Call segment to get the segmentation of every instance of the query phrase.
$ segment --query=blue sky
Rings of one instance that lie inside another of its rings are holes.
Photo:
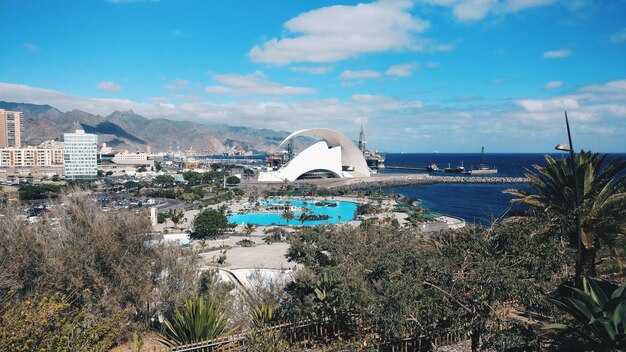
[[[338,129],[356,140],[360,126],[365,126],[370,147],[401,152],[478,152],[483,144],[489,152],[547,152],[566,139],[563,111],[568,110],[576,149],[626,153],[626,1],[558,0],[397,0],[368,2],[344,1],[194,1],[176,0],[59,1],[0,0],[2,49],[0,53],[0,100],[49,104],[63,110],[79,109],[103,115],[129,108],[149,118],[165,118],[293,131],[304,128],[325,127]]]

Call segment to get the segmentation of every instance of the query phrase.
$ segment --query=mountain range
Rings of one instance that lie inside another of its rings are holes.
[[[82,127],[86,132],[98,134],[98,144],[106,143],[118,152],[125,150],[132,151],[145,151],[149,145],[153,151],[184,150],[192,148],[198,153],[215,154],[237,150],[258,153],[277,151],[279,144],[290,132],[259,129],[240,126],[231,126],[223,124],[205,124],[187,121],[178,121],[161,118],[150,119],[137,114],[132,111],[116,111],[106,116],[102,116],[79,110],[63,112],[51,106],[0,101],[0,109],[23,112],[23,144],[35,146],[46,140],[61,140],[63,133],[71,132]],[[304,141],[296,141],[296,148]]]

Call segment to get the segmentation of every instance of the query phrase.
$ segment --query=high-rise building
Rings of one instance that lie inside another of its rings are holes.
[[[21,148],[22,132],[22,112],[14,111],[8,111],[0,108],[0,148],[5,148],[10,147],[17,148]]]
[[[97,177],[97,134],[85,133],[85,130],[76,130],[76,133],[64,133],[64,154],[65,178],[73,180],[80,179],[92,179]]]

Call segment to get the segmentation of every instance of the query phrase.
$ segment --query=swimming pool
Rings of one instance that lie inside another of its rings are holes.
[[[315,225],[327,223],[333,224],[337,224],[350,221],[354,219],[357,207],[356,203],[331,199],[323,201],[319,200],[298,200],[294,199],[282,200],[277,200],[273,199],[260,203],[260,207],[271,205],[289,205],[301,209],[304,207],[308,208],[312,214],[325,216],[326,214],[330,218],[322,220],[308,220],[303,223],[298,220],[302,212],[300,211],[294,211],[294,219],[289,221],[289,225]],[[286,220],[281,217],[282,211],[277,211],[273,212],[252,212],[244,214],[234,214],[229,217],[229,221],[239,225],[251,223],[261,226],[276,225],[287,225]],[[329,206],[329,204],[336,204],[336,206]]]

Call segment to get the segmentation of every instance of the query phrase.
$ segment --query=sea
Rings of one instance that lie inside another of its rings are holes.
[[[510,188],[530,190],[528,184],[444,184],[429,184],[399,187],[387,191],[403,195],[418,201],[421,207],[426,208],[437,213],[452,215],[463,219],[469,223],[488,225],[496,219],[508,216],[517,211],[524,209],[522,205],[511,203],[512,195],[502,192]],[[426,167],[432,163],[438,164],[438,168],[463,166],[467,169],[477,168],[480,163],[481,155],[476,153],[387,153],[386,158],[386,166]],[[487,166],[498,168],[497,176],[510,177],[523,177],[526,172],[534,170],[533,165],[545,166],[545,154],[531,153],[484,153],[484,161]],[[386,169],[378,172],[385,173],[423,173],[427,171],[400,170]],[[618,157],[626,158],[626,154],[609,154],[608,160]],[[555,158],[568,157],[568,155],[560,153],[550,155]],[[458,176],[458,174],[430,173],[437,175]]]

